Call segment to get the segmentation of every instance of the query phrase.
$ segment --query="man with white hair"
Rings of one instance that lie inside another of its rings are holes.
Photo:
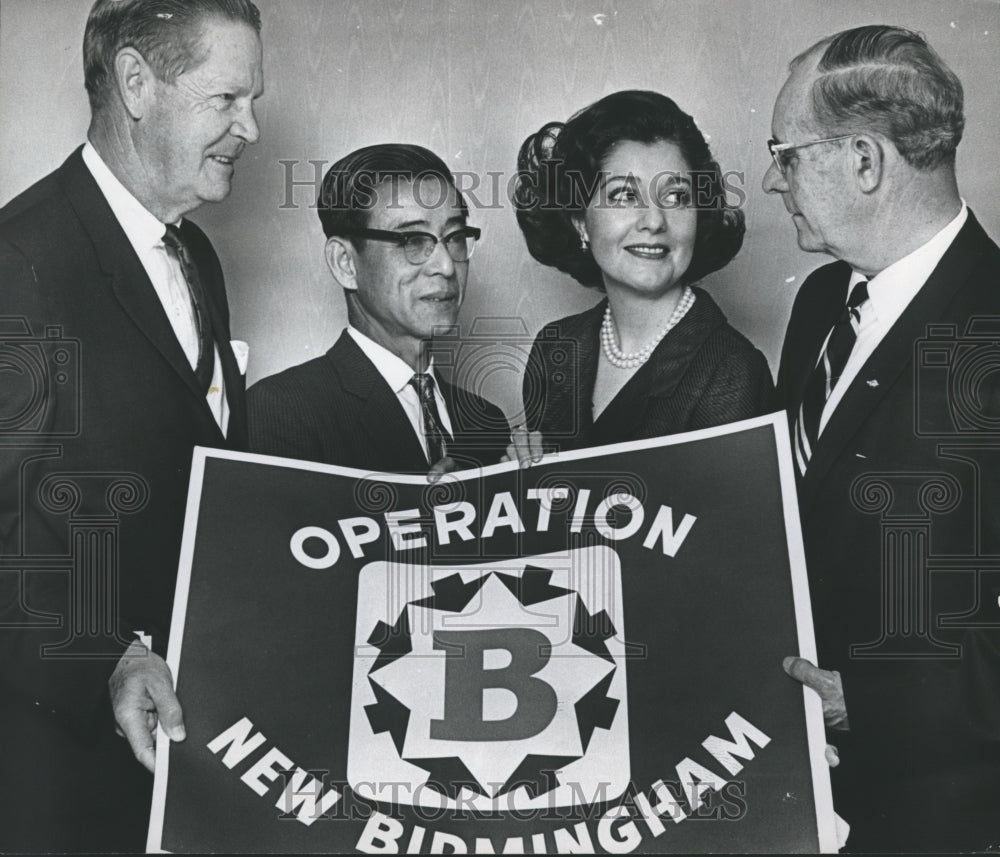
[[[206,202],[222,201],[229,193],[238,157],[259,135],[253,104],[263,88],[259,12],[250,0],[96,0],[88,19],[84,39],[84,76],[93,114],[87,141],[62,166],[0,209],[0,315],[19,324],[27,342],[10,339],[0,370],[0,426],[6,435],[0,451],[0,725],[4,740],[0,758],[0,851],[144,851],[152,782],[156,722],[176,741],[184,738],[184,724],[165,655],[193,446],[246,448],[244,349],[230,343],[228,307],[220,263],[207,237],[184,216]],[[35,380],[11,367],[37,353],[52,359]],[[25,424],[7,418],[30,412],[39,415],[25,441]]]

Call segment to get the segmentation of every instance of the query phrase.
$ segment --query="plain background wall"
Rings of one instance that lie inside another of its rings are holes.
[[[994,0],[644,0],[477,0],[257,0],[264,22],[266,94],[259,104],[262,139],[239,162],[233,196],[192,216],[212,237],[226,270],[234,336],[251,342],[250,382],[322,353],[334,342],[347,319],[343,298],[326,271],[312,187],[294,187],[288,207],[288,177],[312,183],[315,159],[329,164],[358,146],[387,141],[419,142],[439,153],[454,170],[511,175],[521,140],[548,120],[560,120],[607,93],[626,88],[660,89],[695,117],[724,169],[745,172],[748,237],[735,262],[704,281],[733,323],[761,347],[775,371],[784,328],[797,284],[826,258],[800,252],[780,199],[761,192],[773,102],[792,57],[822,36],[862,23],[897,23],[923,32],[965,84],[967,126],[957,163],[963,194],[991,235],[1000,239],[1000,86],[1000,4]],[[0,0],[0,204],[58,165],[85,137],[89,114],[82,83],[81,38],[91,0]],[[472,375],[465,378],[514,414],[519,409],[520,357],[542,323],[594,304],[599,296],[528,257],[503,184],[493,207],[475,210],[471,221],[485,232],[472,266],[461,332],[480,344]]]

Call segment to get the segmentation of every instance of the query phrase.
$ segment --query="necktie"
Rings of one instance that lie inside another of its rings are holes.
[[[824,352],[808,378],[795,425],[794,436],[795,453],[799,474],[804,475],[817,440],[821,418],[825,404],[843,371],[857,338],[857,327],[860,323],[860,306],[868,300],[867,281],[861,281],[856,284],[831,331]]]
[[[434,378],[428,373],[422,373],[413,375],[409,382],[416,390],[420,399],[423,421],[424,433],[426,441],[429,461],[432,465],[439,461],[447,455],[447,444],[451,439],[443,427],[437,406],[434,390]]]
[[[179,229],[172,224],[168,224],[163,239],[164,244],[173,251],[179,263],[188,288],[195,320],[199,346],[197,363],[195,369],[195,374],[200,388],[207,394],[214,372],[214,341],[209,317],[207,313],[204,294],[197,269],[192,260]]]

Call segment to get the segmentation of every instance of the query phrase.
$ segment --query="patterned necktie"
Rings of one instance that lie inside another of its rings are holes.
[[[848,302],[844,305],[827,341],[826,347],[817,364],[808,378],[795,424],[794,434],[795,456],[799,474],[804,475],[818,438],[821,418],[825,404],[843,372],[857,338],[857,329],[860,324],[860,306],[868,300],[867,281],[859,281],[852,290]]]
[[[442,424],[437,406],[434,390],[434,379],[429,373],[415,374],[408,383],[417,391],[420,400],[423,420],[424,433],[427,444],[429,463],[433,465],[439,461],[447,455],[447,444],[451,439]]]
[[[195,373],[200,389],[207,394],[214,374],[214,341],[209,317],[206,310],[205,299],[199,275],[178,228],[168,223],[163,239],[164,244],[173,251],[179,263],[187,285],[195,319],[199,347]]]

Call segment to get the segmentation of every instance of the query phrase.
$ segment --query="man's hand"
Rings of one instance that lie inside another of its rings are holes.
[[[427,475],[427,481],[432,484],[437,482],[444,474],[452,472],[458,469],[456,461],[450,457],[444,457],[432,465]]]
[[[158,719],[169,738],[176,741],[183,741],[186,735],[183,723],[182,709],[174,691],[171,672],[165,661],[136,639],[129,647],[117,665],[109,680],[109,690],[114,713],[118,725],[116,732],[127,739],[138,761],[152,773],[155,761],[155,731]]]
[[[783,668],[788,675],[815,691],[821,697],[825,724],[829,728],[840,731],[849,731],[849,725],[841,677],[838,671],[829,671],[821,669],[807,660],[800,657],[786,657],[783,662]]]
[[[543,455],[542,442],[542,434],[537,431],[529,432],[524,424],[513,427],[510,438],[511,442],[508,446],[505,454],[501,458],[501,462],[517,460],[520,468],[526,468],[540,461]]]

